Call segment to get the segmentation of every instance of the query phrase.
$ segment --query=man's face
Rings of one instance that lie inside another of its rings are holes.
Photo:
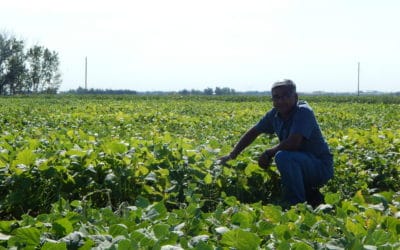
[[[278,111],[281,116],[285,116],[289,114],[296,104],[298,99],[298,98],[297,94],[291,91],[289,87],[285,86],[278,86],[280,87],[275,87],[272,91],[272,97],[273,105]]]

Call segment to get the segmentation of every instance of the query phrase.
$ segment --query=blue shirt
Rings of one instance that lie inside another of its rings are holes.
[[[304,138],[299,150],[313,155],[327,165],[331,166],[333,162],[329,147],[324,138],[316,119],[313,111],[306,101],[299,101],[291,113],[289,118],[286,120],[281,119],[276,109],[274,108],[269,111],[256,125],[256,129],[264,133],[271,134],[275,133],[278,137],[280,141],[287,139],[292,134],[301,134]]]

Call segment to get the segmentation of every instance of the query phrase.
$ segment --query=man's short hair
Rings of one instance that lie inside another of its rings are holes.
[[[282,86],[287,86],[290,90],[292,93],[296,93],[296,87],[295,83],[291,80],[287,79],[283,79],[285,80],[275,82],[272,86],[271,88],[271,92],[274,88]]]

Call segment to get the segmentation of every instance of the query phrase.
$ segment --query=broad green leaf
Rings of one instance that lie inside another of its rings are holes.
[[[313,250],[314,248],[307,244],[303,242],[297,242],[292,245],[292,249],[297,250]]]
[[[56,242],[58,243],[52,242],[46,242],[41,248],[41,250],[67,250],[67,246],[66,242]]]
[[[212,175],[210,173],[206,173],[208,174],[204,177],[204,180],[205,184],[209,185],[210,184],[212,183]]]
[[[109,234],[113,236],[114,237],[121,235],[126,236],[128,236],[128,227],[126,225],[122,224],[114,224],[110,226],[109,230]]]
[[[326,203],[329,204],[334,205],[339,203],[340,201],[340,194],[336,193],[327,193],[324,198]]]
[[[238,203],[237,199],[235,198],[237,197],[232,196],[228,196],[230,197],[226,197],[224,200],[224,201],[227,205],[233,207],[231,206],[236,206]]]
[[[354,197],[353,196],[353,201],[359,204],[365,204],[365,200],[364,196],[363,196],[361,191],[357,191]]]
[[[67,136],[71,138],[74,138],[75,136],[75,131],[73,130],[68,130],[67,132]]]
[[[275,226],[275,225],[269,222],[262,220],[260,222],[259,220],[257,227],[258,225],[258,233],[260,236],[264,236],[268,235],[272,233]]]
[[[291,238],[292,237],[291,230],[288,225],[284,224],[278,224],[274,229],[274,234],[276,238],[283,240],[287,240]]]
[[[376,229],[378,230],[374,230],[371,234],[367,235],[364,243],[367,244],[378,246],[384,245],[385,244],[389,242],[391,235],[390,237],[390,233],[386,232],[381,229]]]
[[[118,250],[134,250],[138,249],[138,247],[136,243],[132,242],[132,240],[128,239],[125,239],[118,241]]]
[[[149,206],[150,206],[150,204],[149,200],[142,196],[138,196],[135,202],[135,205],[141,208],[145,208]]]
[[[17,154],[16,161],[15,159],[13,163],[15,167],[16,165],[20,164],[23,164],[27,166],[31,165],[36,162],[35,161],[37,157],[35,153],[30,149],[25,149]]]
[[[256,234],[239,229],[235,229],[225,233],[222,235],[221,244],[238,249],[239,250],[245,250],[258,249],[261,240]]]
[[[154,246],[155,241],[156,240],[152,238],[151,235],[145,234],[141,232],[135,231],[131,233],[131,239],[134,243],[135,241],[139,247],[139,248],[143,248],[147,247]]]
[[[364,236],[366,233],[366,231],[361,224],[353,222],[351,218],[347,218],[346,221],[346,229],[350,232],[354,234],[356,236]]]
[[[11,231],[13,230],[12,226],[18,221],[11,220],[13,221],[5,221],[7,220],[1,221],[0,219],[0,232],[7,233],[11,233]]]
[[[59,237],[61,237],[67,235],[73,231],[73,226],[71,222],[67,219],[65,218],[64,218],[56,220],[53,224],[53,229]]]
[[[103,145],[103,148],[106,153],[109,154],[125,153],[127,150],[127,146],[124,144],[120,142],[116,141],[110,141],[112,142],[108,142]]]
[[[37,228],[29,227],[25,227],[23,228],[19,228],[15,230],[15,239],[18,243],[22,244],[26,244],[28,246],[38,246],[38,245],[40,241],[40,232]]]
[[[168,237],[168,236],[170,233],[170,226],[166,224],[155,224],[153,228],[154,235],[155,235],[157,239],[162,239]]]
[[[252,172],[256,172],[260,170],[260,168],[255,164],[248,164],[245,169],[244,171],[246,176],[250,176],[254,173]]]
[[[280,242],[277,248],[277,250],[287,250],[291,249],[290,243],[286,240],[284,240]]]
[[[307,213],[304,215],[301,216],[304,217],[303,223],[309,227],[310,228],[314,227],[313,226],[317,221],[317,219],[315,215],[310,213]]]
[[[167,212],[167,210],[162,201],[152,205],[146,208],[145,215],[144,213],[143,219],[148,220],[153,220],[155,219],[164,217]]]
[[[265,218],[270,221],[275,223],[280,222],[280,221],[282,217],[282,212],[280,208],[276,206],[270,205],[263,207],[263,214],[264,218]]]
[[[250,213],[246,212],[242,211],[244,212],[239,212],[233,215],[232,218],[232,223],[238,225],[242,228],[249,228],[252,226],[253,222],[253,217]]]

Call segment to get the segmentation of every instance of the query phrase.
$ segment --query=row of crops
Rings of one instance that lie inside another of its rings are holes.
[[[266,249],[400,249],[400,116],[399,97],[367,97],[348,99],[341,97],[305,97],[312,107],[335,157],[335,177],[322,189],[326,203],[315,209],[303,203],[286,210],[280,207],[280,192],[279,175],[274,164],[267,172],[257,166],[257,156],[268,146],[277,143],[276,137],[261,136],[229,166],[218,165],[216,159],[230,150],[244,132],[258,121],[271,106],[267,97],[92,96],[39,96],[35,97],[4,97],[0,99],[0,249]]]

